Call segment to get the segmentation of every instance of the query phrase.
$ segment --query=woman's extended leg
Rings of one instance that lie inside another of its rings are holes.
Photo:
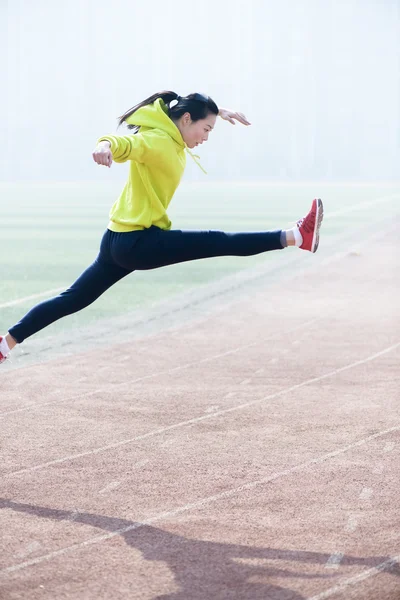
[[[107,263],[99,256],[81,275],[72,286],[58,296],[40,303],[30,310],[17,324],[10,328],[8,334],[15,342],[20,343],[30,336],[59,319],[82,309],[92,303],[111,286],[131,272],[114,264]],[[7,335],[6,339],[11,340]]]
[[[221,256],[249,256],[273,250],[278,250],[290,245],[297,245],[306,250],[315,252],[318,246],[319,230],[323,215],[323,209],[321,200],[314,200],[310,212],[291,230],[284,231],[280,230],[270,231],[232,233],[210,230],[198,231],[164,230],[154,226],[142,231],[135,231],[128,234],[120,233],[111,233],[110,250],[114,262],[122,267],[133,270],[142,270],[153,269],[182,262]]]
[[[159,235],[160,252],[159,259],[160,266],[199,259],[222,256],[248,256],[283,248],[281,241],[281,231],[228,233],[221,231],[188,231],[172,230],[170,231],[161,231]]]
[[[114,248],[113,257],[116,263],[123,267],[135,270],[148,270],[187,261],[220,256],[246,256],[282,248],[280,231],[272,232],[248,233],[227,233],[220,231],[190,231],[172,230],[166,231],[154,226],[146,230],[138,231],[128,234],[114,234]],[[135,239],[135,243],[126,244],[128,235]]]

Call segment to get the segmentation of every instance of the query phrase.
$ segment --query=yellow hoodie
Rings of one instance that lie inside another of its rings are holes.
[[[180,182],[186,163],[185,148],[199,166],[205,172],[185,143],[179,130],[167,113],[167,107],[161,98],[139,109],[127,119],[127,123],[140,126],[139,133],[132,135],[120,136],[108,135],[100,138],[98,142],[106,140],[110,142],[113,160],[118,163],[131,160],[128,180],[120,196],[110,210],[108,229],[115,232],[126,232],[148,228],[153,225],[166,229],[171,229],[171,222],[166,214],[166,210]]]

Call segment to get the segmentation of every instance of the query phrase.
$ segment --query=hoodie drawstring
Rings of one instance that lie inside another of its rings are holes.
[[[192,158],[194,161],[205,174],[207,174],[207,172],[203,167],[199,161],[200,160],[200,156],[194,154],[190,152],[189,148],[186,145],[186,150]],[[198,158],[199,160],[197,160]]]

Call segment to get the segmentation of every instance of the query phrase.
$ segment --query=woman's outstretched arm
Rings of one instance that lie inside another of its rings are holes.
[[[151,140],[151,134],[146,134],[139,133],[123,136],[111,135],[107,135],[100,138],[95,149],[92,154],[93,159],[98,164],[111,167],[112,162],[122,163],[131,160],[141,163],[149,162],[154,159],[155,154],[150,144]]]

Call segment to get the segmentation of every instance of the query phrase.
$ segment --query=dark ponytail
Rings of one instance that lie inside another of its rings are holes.
[[[154,94],[145,100],[126,111],[123,115],[119,117],[119,127],[129,117],[139,109],[147,105],[154,103],[157,99],[161,98],[166,106],[168,115],[172,120],[177,121],[186,111],[190,113],[193,122],[206,118],[211,113],[218,115],[219,109],[215,102],[208,96],[197,93],[190,94],[185,97],[181,97],[173,91],[164,91],[159,93]],[[129,123],[128,128],[134,130],[133,134],[138,132],[139,126]],[[171,107],[170,104],[176,99],[178,102]]]

